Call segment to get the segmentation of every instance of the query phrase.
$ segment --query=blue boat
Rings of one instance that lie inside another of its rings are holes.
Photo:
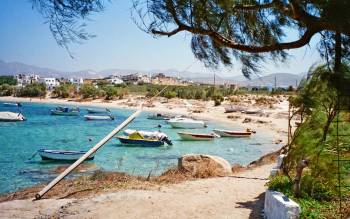
[[[73,161],[77,160],[87,152],[85,151],[77,151],[59,150],[55,150],[43,149],[39,149],[38,152],[42,159],[43,160],[48,160],[67,161]],[[94,154],[92,154],[85,160],[90,160],[94,159]]]
[[[130,146],[135,146],[152,147],[159,147],[164,145],[164,141],[159,140],[147,139],[133,139],[128,136],[119,136],[117,137],[122,144]]]
[[[79,112],[80,112],[78,107],[69,108],[67,107],[56,107],[56,109],[52,110],[50,110],[51,114],[51,115],[55,115],[70,116],[79,116]]]

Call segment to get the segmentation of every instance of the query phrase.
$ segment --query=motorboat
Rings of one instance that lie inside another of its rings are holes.
[[[147,119],[154,120],[168,120],[174,117],[167,115],[165,115],[160,113],[156,113],[156,114],[149,115],[147,118]]]
[[[217,135],[212,133],[208,134],[191,133],[187,132],[178,132],[178,134],[181,138],[182,140],[193,141],[206,141],[213,140],[217,137],[220,137]]]
[[[106,108],[88,108],[86,109],[88,113],[92,114],[103,113],[109,113],[111,112],[110,109]]]
[[[7,122],[8,122],[25,121],[26,119],[21,113],[17,113],[5,111],[6,112],[0,112],[0,121]]]
[[[21,107],[22,105],[22,104],[18,102],[19,103],[10,102],[6,102],[2,104],[3,106],[8,107]]]
[[[125,136],[119,136],[117,137],[122,144],[136,146],[141,146],[152,147],[163,146],[165,142],[169,145],[173,145],[171,141],[166,134],[159,132],[149,132],[145,131],[129,130],[124,130]]]
[[[48,160],[67,161],[73,161],[77,160],[87,152],[85,151],[78,151],[60,150],[53,150],[45,149],[41,149],[37,151],[40,156],[41,156],[42,160]],[[94,159],[94,154],[92,154],[85,160],[90,160]]]
[[[198,128],[202,128],[206,127],[206,125],[204,121],[191,119],[192,118],[177,118],[179,117],[168,120],[168,123],[174,128],[186,128],[191,129]]]
[[[115,118],[114,116],[110,115],[84,115],[84,118],[87,120],[114,120]]]
[[[53,110],[50,110],[51,114],[51,115],[55,115],[70,116],[79,116],[80,112],[80,111],[78,107],[68,108],[70,107],[63,107],[59,106],[61,107],[57,107]]]
[[[263,112],[261,110],[249,109],[242,111],[246,114],[257,114]]]
[[[215,129],[212,131],[222,137],[250,137],[252,133],[253,132],[249,130],[245,131],[237,131],[225,130]]]

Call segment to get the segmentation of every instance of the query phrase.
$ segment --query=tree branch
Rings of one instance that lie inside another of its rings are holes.
[[[233,10],[241,10],[245,11],[244,10],[248,11],[252,10],[253,11],[265,9],[270,8],[276,3],[276,0],[272,0],[270,3],[253,5],[246,5],[242,4],[236,5],[233,6]]]

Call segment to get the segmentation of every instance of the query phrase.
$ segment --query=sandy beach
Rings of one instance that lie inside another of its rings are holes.
[[[25,200],[14,200],[0,203],[0,218],[260,218],[263,202],[265,187],[271,168],[274,164],[269,163],[242,171],[231,176],[192,180],[168,185],[161,185],[146,189],[128,189],[120,191],[103,193],[83,198],[46,199],[33,202],[29,199]],[[216,106],[210,101],[204,101],[173,99],[169,100],[159,98],[144,107],[144,111],[165,113],[179,115],[188,115],[199,119],[216,121],[220,123],[248,128],[261,132],[273,133],[274,138],[270,141],[284,144],[287,140],[287,130],[288,102],[285,97],[275,97],[272,103],[258,105],[256,96],[244,96],[236,105],[249,107],[263,111],[256,114],[247,114],[239,112],[231,113],[225,113],[225,107],[231,104],[226,101],[220,106]],[[83,106],[113,108],[137,109],[143,98],[134,96],[126,99],[107,102],[100,100],[94,100],[86,102],[71,101],[64,99],[47,99],[4,97],[0,97],[1,102],[25,102],[58,104],[66,104],[78,106]]]

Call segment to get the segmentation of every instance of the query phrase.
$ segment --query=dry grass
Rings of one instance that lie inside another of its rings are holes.
[[[208,163],[199,165],[192,171],[188,171],[184,169],[172,168],[169,169],[159,176],[156,176],[148,178],[139,176],[133,176],[125,173],[96,171],[91,176],[83,176],[70,180],[63,180],[45,195],[44,198],[53,198],[57,199],[68,198],[75,198],[90,197],[97,194],[117,191],[129,189],[147,190],[156,189],[163,185],[179,183],[184,181],[193,180],[200,178],[207,178],[221,176],[217,171],[216,164],[209,162]],[[23,199],[33,199],[35,196],[45,185],[39,185],[28,188],[11,193],[2,195],[0,197],[0,202]],[[248,165],[248,168],[254,168],[255,167],[274,162],[280,151],[277,151],[264,156],[258,160],[253,162]],[[231,168],[235,172],[240,172],[246,170],[247,168],[235,165]]]

